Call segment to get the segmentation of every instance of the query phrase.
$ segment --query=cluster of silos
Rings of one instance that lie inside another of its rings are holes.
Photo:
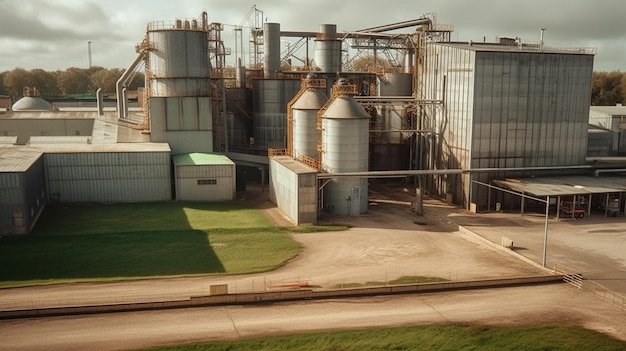
[[[409,112],[405,106],[397,104],[382,104],[376,107],[377,112],[372,125],[372,129],[375,136],[372,141],[372,145],[370,165],[370,170],[401,170],[409,168],[410,150],[409,139],[412,134],[405,131],[411,129]],[[408,73],[386,73],[377,77],[377,96],[384,97],[406,98],[412,96],[413,88],[413,75]]]
[[[369,116],[362,106],[353,97],[356,92],[356,87],[341,79],[333,88],[333,95],[330,102],[320,111],[321,123],[321,149],[322,153],[321,164],[322,170],[330,174],[337,173],[368,172],[369,122]],[[368,183],[367,178],[355,177],[336,177],[323,188],[323,208],[328,212],[343,215],[358,215],[367,213],[368,197]]]

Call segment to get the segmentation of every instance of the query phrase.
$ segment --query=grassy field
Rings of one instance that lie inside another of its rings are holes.
[[[582,350],[611,351],[626,350],[626,342],[613,339],[603,334],[570,325],[555,325],[550,324],[524,327],[506,328],[493,328],[473,326],[445,325],[406,327],[359,331],[352,331],[310,334],[241,340],[237,341],[201,343],[149,349],[155,351],[304,351],[312,350],[331,351],[359,351],[363,350],[374,351],[404,350],[453,351],[473,350],[490,351],[516,350],[525,351],[578,351]]]
[[[32,233],[24,236],[7,236],[0,238],[0,287],[15,286],[56,282],[105,280],[201,274],[238,274],[268,271],[279,267],[300,252],[300,246],[289,237],[289,231],[316,231],[325,228],[276,228],[260,210],[247,208],[235,203],[192,203],[169,202],[165,203],[48,207]]]

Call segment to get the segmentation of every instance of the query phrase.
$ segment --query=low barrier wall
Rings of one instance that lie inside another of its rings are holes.
[[[315,290],[307,288],[300,288],[293,290],[286,290],[254,293],[226,294],[199,296],[193,296],[188,299],[165,301],[77,306],[71,306],[0,311],[0,319],[7,319],[65,315],[90,314],[137,311],[159,309],[170,309],[220,305],[253,304],[272,302],[350,297],[358,297],[382,295],[418,293],[472,289],[507,287],[553,283],[563,283],[563,275],[538,276],[464,281],[443,282],[373,287],[352,288],[333,290]]]

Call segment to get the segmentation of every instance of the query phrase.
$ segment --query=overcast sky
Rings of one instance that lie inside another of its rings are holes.
[[[282,30],[305,31],[317,31],[320,24],[336,24],[338,32],[350,31],[417,18],[429,13],[437,13],[438,23],[454,25],[453,40],[493,41],[498,36],[521,37],[523,41],[540,41],[540,28],[545,28],[544,41],[548,46],[597,48],[594,64],[594,71],[626,70],[626,0],[368,0],[106,0],[0,0],[0,72],[16,68],[53,70],[89,66],[88,42],[92,41],[92,64],[109,68],[127,68],[136,57],[134,46],[144,38],[147,23],[154,21],[199,18],[202,11],[207,10],[210,21],[225,24],[224,38],[231,37],[234,26],[245,22],[247,12],[255,5],[269,22],[279,22]],[[225,42],[226,46],[234,49],[235,42]]]

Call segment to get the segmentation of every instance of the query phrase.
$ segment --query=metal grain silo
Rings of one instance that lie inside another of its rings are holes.
[[[342,54],[341,50],[342,46],[342,41],[337,38],[336,25],[332,24],[322,24],[315,43],[315,54],[314,58],[316,66],[323,72],[340,72],[342,68]]]
[[[154,97],[209,96],[209,86],[210,68],[208,56],[208,32],[204,29],[188,25],[188,21],[183,22],[178,19],[173,26],[168,26],[161,22],[153,22],[148,25],[148,39],[150,47],[148,56],[150,93]]]
[[[255,146],[261,148],[286,148],[287,113],[287,105],[299,91],[300,85],[300,80],[290,79],[265,79],[261,80],[253,80],[253,119],[254,141]]]
[[[318,141],[319,143],[320,135],[317,125],[317,114],[329,99],[324,92],[326,85],[326,79],[308,78],[302,81],[302,85],[303,91],[291,105],[293,123],[292,156],[296,159],[300,159],[304,156],[319,160]]]
[[[193,152],[212,152],[214,143],[213,126],[213,105],[210,90],[209,34],[204,16],[200,27],[197,21],[184,21],[180,20],[152,22],[148,24],[148,30],[145,41],[141,44],[147,52],[146,67],[146,76],[148,96],[148,106],[150,125],[150,141],[155,142],[166,142],[170,145],[172,154],[183,154]]]
[[[321,165],[323,170],[329,173],[364,172],[368,170],[368,154],[369,116],[363,108],[353,97],[357,92],[356,87],[341,80],[338,84],[333,87],[333,96],[327,107],[320,111],[322,128],[321,144],[322,148],[322,156]],[[351,177],[338,177],[325,186],[323,194],[323,206],[328,212],[347,215],[358,215],[366,213],[368,201],[367,197],[368,189],[367,178]]]

